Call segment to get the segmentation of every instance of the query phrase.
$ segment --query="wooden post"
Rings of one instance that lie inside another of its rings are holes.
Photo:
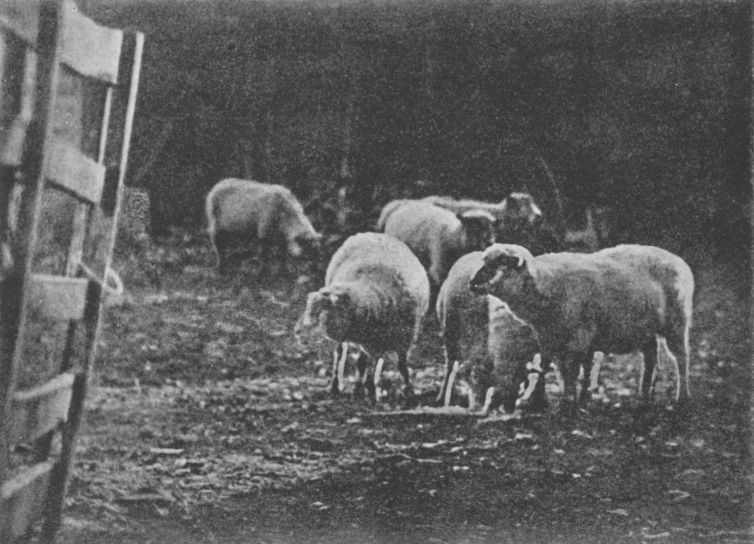
[[[26,147],[23,160],[27,174],[19,212],[19,229],[16,247],[16,268],[12,276],[5,281],[3,287],[3,312],[0,327],[0,413],[0,421],[6,421],[10,412],[17,368],[20,363],[24,332],[23,324],[26,320],[28,291],[27,284],[32,272],[32,252],[36,242],[42,193],[44,185],[45,150],[52,135],[52,112],[55,106],[55,91],[58,82],[60,69],[57,61],[62,42],[63,20],[61,5],[63,0],[41,2],[38,36],[55,36],[55,40],[40,40],[37,51],[38,59],[37,66],[36,115],[29,127]],[[8,467],[6,457],[0,454],[0,481],[6,480]],[[0,451],[7,451],[6,436],[0,436]]]

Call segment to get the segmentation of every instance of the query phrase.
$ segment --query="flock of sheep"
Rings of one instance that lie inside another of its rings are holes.
[[[437,401],[448,408],[457,393],[468,398],[468,409],[485,413],[501,408],[509,413],[517,407],[542,407],[546,402],[543,376],[555,362],[563,377],[564,407],[571,412],[587,395],[595,354],[643,353],[644,363],[640,386],[643,402],[651,399],[658,357],[663,347],[676,368],[675,400],[685,400],[689,395],[689,342],[694,284],[692,271],[680,257],[653,246],[623,245],[590,253],[563,252],[563,241],[542,220],[542,212],[527,193],[512,193],[499,204],[442,197],[395,200],[384,206],[374,232],[358,233],[346,239],[330,259],[322,288],[308,295],[306,309],[296,325],[296,335],[317,326],[335,343],[331,388],[334,394],[343,388],[344,367],[350,352],[356,347],[358,376],[354,394],[380,399],[382,366],[389,357],[397,358],[397,367],[403,378],[406,396],[412,394],[407,361],[429,307],[435,307],[445,348],[446,370]],[[219,181],[206,198],[206,214],[219,271],[227,271],[233,260],[255,252],[266,266],[277,249],[280,257],[316,259],[322,241],[293,194],[282,186],[237,179]],[[583,381],[578,395],[578,376],[583,370]]]

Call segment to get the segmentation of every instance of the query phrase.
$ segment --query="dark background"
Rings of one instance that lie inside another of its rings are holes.
[[[397,195],[437,192],[500,201],[510,190],[530,190],[550,214],[555,207],[554,192],[542,165],[547,163],[563,194],[568,223],[579,224],[585,206],[611,205],[616,225],[614,240],[656,243],[687,256],[694,249],[742,260],[749,254],[750,190],[751,7],[749,2],[455,1],[329,1],[307,2],[89,0],[82,7],[103,23],[141,29],[147,37],[128,183],[149,188],[153,233],[171,226],[201,227],[203,195],[221,178],[230,175],[286,184],[305,202],[341,183],[350,184],[364,209],[374,209]]]

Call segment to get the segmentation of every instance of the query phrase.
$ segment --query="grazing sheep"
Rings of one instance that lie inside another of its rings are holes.
[[[449,211],[425,202],[409,201],[403,203],[389,215],[385,224],[385,233],[402,241],[411,249],[425,267],[434,288],[438,290],[450,268],[459,257],[471,251],[485,249],[493,240],[493,217],[488,212],[480,210],[469,210],[456,215]]]
[[[593,352],[623,354],[641,350],[645,358],[641,381],[642,398],[647,402],[651,397],[659,340],[664,338],[669,354],[675,363],[677,379],[676,400],[688,399],[689,336],[694,285],[693,275],[685,261],[665,250],[653,246],[623,245],[590,254],[566,253],[549,254],[533,257],[527,249],[516,245],[495,244],[485,251],[482,264],[469,283],[472,291],[494,295],[507,302],[516,314],[531,324],[539,334],[544,358],[557,357],[562,364],[566,402],[576,406],[576,383],[580,368],[584,368],[581,398],[586,398]]]
[[[382,366],[387,353],[397,353],[397,366],[403,378],[407,396],[412,393],[407,365],[409,351],[417,337],[422,319],[428,308],[429,294],[429,282],[425,271],[419,261],[405,244],[388,235],[376,233],[361,233],[348,238],[333,256],[327,268],[324,287],[308,295],[306,309],[296,325],[295,334],[319,324],[327,336],[339,343],[350,342],[360,344],[377,364],[372,381],[366,368],[368,357],[359,357],[359,380],[355,393],[360,397],[365,386],[371,395],[377,396]],[[333,375],[338,379],[338,385],[332,384],[335,391],[342,385],[342,372],[339,367]],[[334,362],[337,366],[344,357],[336,346]]]
[[[523,192],[511,192],[501,203],[492,203],[468,199],[458,200],[442,196],[433,196],[427,197],[421,200],[457,213],[475,209],[487,211],[494,217],[495,238],[496,242],[517,244],[526,246],[536,255],[543,253],[562,250],[563,244],[561,238],[543,217],[542,212],[530,194]]]
[[[321,235],[315,231],[297,199],[288,189],[282,186],[232,178],[219,181],[206,197],[206,213],[209,233],[217,256],[217,265],[220,272],[227,271],[230,259],[241,250],[243,254],[256,251],[263,264],[268,264],[268,258],[275,249],[294,258],[305,258],[313,262],[318,257]]]
[[[436,309],[444,343],[446,360],[446,373],[437,401],[449,406],[453,388],[453,382],[456,377],[469,396],[469,409],[474,410],[479,404],[484,404],[482,411],[486,412],[501,405],[507,411],[513,411],[522,384],[529,396],[538,384],[539,402],[544,402],[544,380],[536,373],[530,377],[531,364],[539,350],[537,336],[531,326],[513,314],[507,304],[492,296],[473,293],[469,288],[469,281],[482,264],[482,252],[478,251],[463,256],[453,265],[439,293]]]

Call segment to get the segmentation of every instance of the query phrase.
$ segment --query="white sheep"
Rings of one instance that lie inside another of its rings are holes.
[[[378,233],[360,233],[348,238],[333,256],[327,268],[324,287],[308,295],[306,309],[296,325],[295,334],[300,334],[303,330],[319,324],[327,336],[339,343],[334,356],[335,366],[344,364],[345,356],[337,350],[345,342],[359,343],[377,364],[372,380],[368,380],[367,357],[359,357],[359,380],[355,391],[356,395],[362,395],[364,386],[378,398],[381,369],[386,356],[391,353],[397,354],[397,367],[403,378],[407,395],[412,394],[407,364],[409,353],[418,335],[422,319],[427,310],[429,301],[429,282],[424,268],[406,245],[393,237]],[[342,370],[338,366],[333,373],[339,381],[336,390],[342,386]]]
[[[385,225],[385,233],[402,241],[410,248],[427,270],[431,283],[435,289],[439,289],[450,268],[459,257],[471,251],[484,249],[493,242],[493,217],[488,212],[474,209],[456,214],[428,203],[417,201],[409,201],[403,203],[388,216]]]
[[[218,271],[227,271],[231,258],[240,253],[256,253],[264,264],[269,264],[268,259],[275,250],[295,258],[306,258],[312,261],[317,259],[322,237],[315,230],[306,216],[300,203],[288,188],[278,185],[261,183],[256,181],[228,178],[217,183],[207,195],[205,209],[209,232],[217,257]]]
[[[485,251],[482,264],[469,283],[473,291],[494,295],[507,302],[517,315],[531,324],[539,334],[544,359],[552,357],[561,363],[566,401],[573,407],[576,403],[576,384],[581,366],[584,371],[581,399],[587,396],[593,352],[622,354],[641,351],[645,359],[641,381],[641,393],[644,401],[650,400],[660,340],[664,339],[669,354],[675,363],[677,379],[676,401],[689,398],[689,331],[691,324],[694,283],[692,271],[681,258],[665,250],[653,246],[623,245],[590,254],[568,253],[545,254],[534,258],[527,249],[516,245],[495,244]]]
[[[562,238],[544,218],[541,210],[530,194],[523,192],[511,192],[501,203],[493,203],[469,199],[458,200],[443,196],[432,196],[426,197],[422,200],[456,213],[462,213],[469,210],[483,210],[489,212],[494,218],[495,242],[508,243],[523,245],[528,248],[536,255],[542,253],[562,250],[563,245]]]
[[[541,216],[542,212],[528,193],[513,192],[509,196],[498,203],[469,199],[457,199],[447,196],[439,196],[435,195],[424,197],[420,201],[431,203],[449,210],[455,213],[459,213],[474,209],[482,209],[488,211],[498,220],[517,217],[524,217],[531,222],[535,221],[537,217]]]
[[[507,411],[513,411],[523,385],[522,401],[526,402],[538,384],[539,401],[544,403],[544,380],[540,380],[541,367],[534,371],[540,359],[537,335],[530,325],[516,316],[504,302],[493,296],[474,293],[469,289],[469,281],[482,264],[482,252],[476,251],[463,256],[453,265],[439,293],[436,308],[444,344],[446,361],[446,372],[437,401],[449,406],[455,379],[469,397],[469,409],[474,410],[483,403],[482,413],[501,406]]]

